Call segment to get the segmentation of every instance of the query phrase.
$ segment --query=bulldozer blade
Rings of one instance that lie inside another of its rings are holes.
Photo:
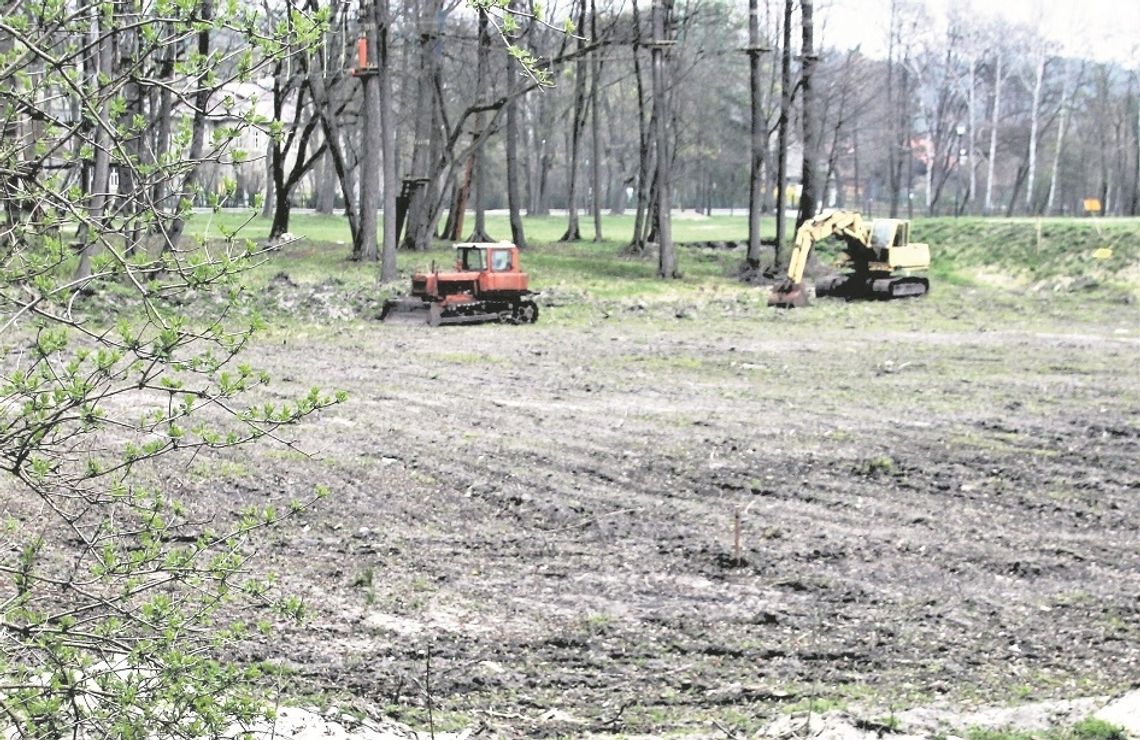
[[[387,324],[431,324],[431,313],[429,304],[419,299],[405,297],[386,301],[380,315],[380,320]]]
[[[773,307],[784,308],[803,307],[807,305],[807,297],[803,283],[784,283],[773,288],[768,297],[768,305]]]

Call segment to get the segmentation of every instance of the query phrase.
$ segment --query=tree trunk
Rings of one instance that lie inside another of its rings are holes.
[[[1111,173],[1109,165],[1109,144],[1107,130],[1109,123],[1109,103],[1111,92],[1110,87],[1109,72],[1105,64],[1101,63],[1098,68],[1098,73],[1096,83],[1096,94],[1099,106],[1097,113],[1097,122],[1099,153],[1100,184],[1098,194],[1101,206],[1100,215],[1106,215],[1109,211],[1110,205],[1110,194],[1112,190]]]
[[[551,120],[549,95],[540,94],[531,97],[532,106],[528,110],[528,136],[530,140],[528,166],[530,172],[527,211],[528,216],[538,216],[549,215],[548,189],[549,173],[552,163],[551,148],[546,137],[553,127]]]
[[[434,93],[429,142],[429,175],[424,187],[426,217],[419,226],[420,230],[417,236],[417,243],[423,249],[428,249],[442,213],[445,195],[444,185],[448,176],[447,171],[450,167],[445,167],[445,153],[448,142],[444,133],[442,75],[442,63],[434,62],[431,69],[431,86]],[[437,59],[442,59],[442,33],[437,35],[433,55]]]
[[[353,186],[351,182],[342,144],[338,117],[333,113],[324,82],[323,70],[309,71],[309,85],[313,98],[315,111],[320,117],[326,144],[345,204],[345,212],[349,227],[353,246],[351,258],[359,259],[358,247],[360,243],[359,215]]]
[[[977,134],[976,125],[977,104],[976,99],[976,75],[977,59],[972,54],[969,59],[969,87],[967,133],[967,155],[969,166],[969,181],[965,201],[961,207],[964,212],[966,203],[973,204],[977,202],[977,155],[976,138]]]
[[[436,35],[434,25],[437,0],[418,0],[419,62],[419,68],[413,77],[418,82],[416,97],[413,146],[410,177],[404,183],[409,193],[406,214],[406,223],[403,247],[407,249],[426,250],[430,243],[432,217],[429,184],[431,176],[433,129],[435,110],[434,79]]]
[[[905,152],[905,157],[900,156],[898,160],[897,165],[899,169],[896,179],[900,186],[899,190],[900,194],[905,190],[906,207],[908,219],[914,219],[913,206],[913,187],[914,155],[912,143],[912,137],[913,121],[910,112],[910,99],[911,101],[909,46],[903,57],[902,68],[901,93],[898,97],[899,101],[898,115],[900,120],[899,124],[900,136],[898,143],[900,155]]]
[[[90,82],[90,92],[93,103],[98,105],[98,120],[94,122],[94,160],[91,184],[87,192],[87,220],[80,223],[76,241],[83,247],[75,275],[75,280],[84,280],[91,276],[91,261],[101,248],[101,243],[90,235],[91,227],[103,221],[108,198],[112,144],[108,121],[109,101],[104,90],[104,80],[112,74],[113,57],[112,38],[113,31],[102,23],[102,10],[92,21],[92,32],[97,42],[93,54],[94,67]],[[112,16],[110,25],[115,25]]]
[[[288,232],[293,191],[319,160],[327,148],[327,141],[309,156],[309,143],[321,119],[314,116],[304,117],[308,107],[305,102],[305,94],[310,88],[301,81],[307,78],[309,60],[303,56],[299,61],[301,68],[300,74],[291,73],[283,89],[279,86],[281,75],[276,78],[274,89],[275,120],[282,120],[285,100],[290,97],[290,90],[296,86],[297,93],[294,103],[294,114],[285,136],[274,140],[272,162],[274,201],[273,221],[269,236],[272,241]],[[292,151],[292,166],[286,171],[285,165]]]
[[[275,154],[272,164],[272,170],[274,186],[273,191],[274,195],[272,220],[269,235],[270,239],[277,239],[288,231],[291,205],[288,191],[284,186],[284,175],[283,158],[279,149]]]
[[[154,154],[152,159],[148,154],[148,163],[160,160],[163,155],[168,153],[170,148],[172,109],[172,92],[170,87],[173,82],[174,68],[174,50],[170,47],[159,52],[162,57],[159,63],[159,77],[163,82],[157,94],[157,125],[153,140]],[[157,177],[152,188],[151,197],[158,208],[165,208],[167,199],[166,178]]]
[[[534,215],[550,215],[550,210],[549,202],[550,198],[549,176],[554,163],[554,155],[551,147],[544,138],[540,146],[541,154],[538,159],[538,169],[537,208]]]
[[[817,204],[817,176],[819,140],[819,133],[817,129],[817,106],[813,85],[814,70],[817,60],[814,53],[813,0],[801,0],[802,46],[802,64],[801,83],[803,154],[801,177],[801,193],[796,229],[815,215]]]
[[[635,31],[635,37],[633,45],[633,60],[638,106],[637,110],[639,142],[638,163],[638,172],[636,186],[636,206],[633,232],[630,244],[630,250],[637,253],[643,253],[646,245],[645,226],[649,197],[649,189],[651,154],[649,122],[646,115],[647,105],[639,53],[641,34],[641,24],[637,0],[633,0],[632,5],[633,23]]]
[[[609,146],[609,156],[607,156],[607,171],[608,189],[606,201],[609,205],[611,215],[624,215],[628,198],[626,190],[627,186],[634,182],[634,178],[626,176],[628,161],[626,148],[621,144],[617,132],[616,117],[613,111],[609,96],[602,96],[603,115],[606,123],[606,129]]]
[[[285,166],[280,137],[270,137],[270,148],[269,173],[272,186],[272,220],[269,236],[271,240],[278,238],[288,230],[289,212],[289,192],[284,186],[285,174]],[[274,120],[281,121],[283,117],[284,102],[287,92],[282,89],[283,63],[278,61],[274,68],[273,83],[273,98]]]
[[[1030,136],[1029,143],[1027,181],[1025,203],[1027,213],[1034,213],[1034,196],[1035,192],[1039,121],[1040,117],[1039,109],[1041,101],[1044,76],[1047,57],[1043,49],[1038,49],[1035,67],[1035,79],[1032,97]]]
[[[337,178],[331,152],[327,151],[320,159],[316,169],[316,179],[317,183],[314,207],[315,213],[323,215],[332,215],[334,208],[337,183]]]
[[[1062,91],[1058,122],[1057,138],[1053,160],[1048,194],[1044,210],[1046,214],[1053,215],[1063,149],[1069,104],[1070,86],[1068,64],[1067,60],[1062,60]]]
[[[653,7],[653,25],[654,45],[652,50],[654,110],[656,120],[657,178],[657,236],[659,248],[658,276],[664,278],[676,278],[680,276],[677,267],[674,247],[671,236],[670,173],[672,163],[669,150],[669,139],[666,124],[669,109],[666,89],[665,44],[667,40],[666,17],[671,7],[671,0],[655,0]]]
[[[1135,122],[1134,135],[1135,152],[1136,156],[1134,175],[1134,184],[1132,201],[1130,211],[1130,216],[1135,216],[1140,215],[1140,94],[1138,94]]]
[[[760,267],[761,251],[761,228],[764,192],[764,158],[767,146],[767,125],[763,114],[762,65],[762,54],[768,50],[762,46],[759,29],[759,0],[749,0],[749,34],[750,134],[749,201],[749,220],[747,264],[752,269]]]
[[[271,135],[268,139],[265,161],[266,165],[266,191],[265,196],[260,214],[261,218],[272,218],[276,200],[276,194],[275,181],[273,169],[275,160],[274,155],[274,149],[277,144]]]
[[[441,235],[443,239],[451,241],[462,241],[466,207],[471,193],[476,163],[476,155],[474,147],[467,158],[461,180],[454,185],[449,213]],[[472,239],[468,241],[476,241]]]
[[[391,52],[390,46],[391,26],[389,0],[374,0],[377,14],[379,57],[379,83],[383,201],[382,245],[380,282],[389,282],[398,278],[397,255],[397,244],[398,236],[396,226],[398,175],[397,175],[395,121],[393,106]]]
[[[522,250],[527,247],[521,212],[519,188],[517,143],[518,133],[518,74],[514,67],[516,63],[512,57],[506,54],[507,90],[508,99],[506,114],[505,149],[505,158],[509,219],[513,243]],[[518,1],[513,0],[512,8]]]
[[[567,194],[568,223],[567,228],[560,241],[565,242],[581,240],[576,193],[579,154],[581,134],[584,127],[587,106],[586,87],[587,66],[585,56],[582,52],[584,42],[580,36],[577,41],[578,58],[575,64],[575,73],[574,102],[571,125]],[[585,27],[586,0],[579,0],[578,29]]]
[[[995,164],[997,148],[998,128],[1000,117],[1000,110],[1002,81],[1002,55],[1000,50],[996,50],[994,89],[994,100],[992,109],[987,177],[986,189],[984,205],[984,211],[987,215],[992,211],[993,203],[993,192],[995,173]]]
[[[1015,180],[1007,206],[1005,216],[1008,218],[1013,215],[1021,188],[1025,185],[1028,168],[1028,162],[1024,161],[1019,164],[1015,177]]]
[[[776,241],[774,265],[778,266],[783,250],[786,233],[786,209],[788,129],[792,100],[791,77],[791,26],[793,6],[793,0],[785,0],[782,40],[783,44],[781,60],[781,101],[778,125],[778,144],[776,215]]]
[[[894,83],[896,44],[898,37],[898,0],[891,0],[890,11],[886,90],[887,109],[889,118],[888,163],[889,216],[897,219],[899,194],[901,187],[899,180],[899,172],[897,143],[899,139],[898,120],[896,109],[898,95]]]
[[[602,68],[601,49],[595,49],[591,54],[591,81],[590,88],[591,138],[591,204],[594,226],[594,242],[603,241],[602,226],[601,160],[599,91]],[[596,0],[591,0],[591,38],[594,43],[598,43]]]
[[[206,112],[214,88],[208,87],[204,80],[200,80],[194,97],[190,147],[187,157],[192,164],[184,178],[181,187],[182,195],[178,199],[191,198],[198,181],[200,168],[198,163],[202,158],[205,140]],[[199,58],[206,59],[210,56],[211,38],[210,22],[213,18],[214,0],[201,0],[198,17],[205,25],[198,31],[196,50]],[[178,248],[185,225],[185,218],[180,214],[173,220],[159,249],[173,251]],[[179,207],[177,200],[175,206]]]
[[[380,78],[377,66],[380,56],[379,32],[377,21],[376,0],[361,0],[361,15],[366,18],[365,35],[367,50],[368,68],[360,71],[364,98],[361,135],[363,140],[362,172],[359,184],[360,189],[361,229],[360,259],[374,263],[379,257],[377,238],[381,167],[382,141],[380,90]]]
[[[485,218],[485,171],[484,155],[487,136],[483,130],[485,115],[481,112],[475,116],[475,127],[478,132],[473,154],[474,160],[474,190],[475,222],[474,229],[468,240],[474,242],[486,242],[493,241],[486,231]],[[488,31],[488,20],[486,11],[479,11],[478,32],[479,45],[477,67],[478,102],[484,105],[488,100],[488,69],[490,49],[490,37]]]
[[[136,254],[143,244],[144,230],[141,223],[144,219],[145,207],[136,194],[140,179],[135,166],[119,167],[119,182],[118,193],[128,206],[132,223],[127,230],[126,254],[130,256]],[[135,25],[140,19],[138,0],[129,0],[124,5],[126,12],[124,16],[126,28],[120,32],[118,59],[115,63],[116,68],[133,67],[139,60],[139,31]],[[118,123],[122,131],[130,131],[133,118],[146,116],[143,87],[138,80],[133,79],[124,84],[125,107]],[[141,163],[148,157],[142,134],[133,132],[122,144],[129,161]],[[34,142],[39,139],[36,131],[28,131],[32,138],[30,156],[34,151]],[[35,123],[35,127],[42,128],[41,124]]]

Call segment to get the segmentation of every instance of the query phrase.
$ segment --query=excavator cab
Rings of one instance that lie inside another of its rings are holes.
[[[870,233],[870,246],[874,248],[886,248],[894,246],[905,245],[908,237],[908,223],[893,219],[879,219],[872,222]]]

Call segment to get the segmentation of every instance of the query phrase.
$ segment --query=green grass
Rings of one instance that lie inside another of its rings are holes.
[[[1024,292],[1027,288],[1086,297],[1091,293],[1131,300],[1140,295],[1140,219],[1027,219],[936,218],[915,220],[911,236],[932,246],[931,278],[935,293],[945,288],[994,288]],[[682,281],[657,279],[655,254],[635,258],[623,254],[633,228],[633,214],[604,216],[602,242],[593,242],[593,222],[587,215],[579,220],[585,240],[571,243],[558,242],[566,226],[566,216],[525,217],[524,224],[531,247],[523,261],[537,289],[567,294],[563,303],[573,305],[594,300],[679,300],[694,293],[741,289],[738,276],[744,257],[743,250],[679,249],[678,258]],[[290,230],[301,239],[289,244],[247,275],[247,285],[257,290],[283,271],[295,283],[316,285],[332,282],[342,289],[376,292],[377,265],[350,261],[350,235],[345,217],[298,213],[292,216]],[[685,211],[673,220],[674,240],[679,243],[712,240],[743,240],[747,234],[747,215],[742,211],[739,215],[706,217]],[[196,214],[189,223],[188,235],[213,240],[245,223],[240,236],[261,241],[268,235],[270,220],[237,211]],[[404,290],[411,271],[452,264],[452,250],[448,244],[437,243],[427,252],[398,254],[401,278],[386,291]],[[490,214],[486,225],[493,238],[509,238],[510,230],[506,215]],[[765,238],[774,237],[774,218],[764,218]],[[836,250],[825,242],[817,247],[822,257]],[[75,269],[70,263],[59,268],[63,273]]]
[[[1091,300],[1133,302],[1140,294],[1140,219],[1015,219],[941,218],[916,220],[912,238],[931,243],[932,314],[922,321],[985,321],[985,313],[1006,308],[1011,312],[1044,316],[1043,306],[1053,306],[1065,312]],[[530,246],[522,260],[535,288],[545,294],[547,305],[558,305],[561,320],[578,320],[598,313],[652,304],[681,307],[691,302],[706,304],[754,303],[763,292],[738,280],[745,251],[680,248],[677,253],[682,280],[661,280],[656,275],[656,255],[630,256],[624,253],[633,224],[633,215],[604,217],[604,241],[592,242],[593,224],[589,217],[581,219],[583,242],[558,243],[567,223],[564,216],[523,218]],[[406,290],[409,275],[415,270],[452,264],[452,246],[439,242],[426,252],[399,252],[400,279],[387,286],[377,286],[378,265],[349,261],[350,239],[345,217],[294,213],[290,228],[301,239],[287,245],[246,277],[247,286],[256,291],[284,272],[293,283],[350,291],[378,300]],[[742,240],[748,232],[745,213],[735,216],[697,217],[688,213],[674,220],[674,239],[680,243],[703,240]],[[195,215],[189,232],[210,237],[245,220],[243,213]],[[505,215],[489,215],[487,227],[492,237],[507,238],[510,230]],[[263,240],[271,225],[267,219],[254,218],[241,235]],[[858,308],[832,304],[836,319],[857,321]],[[981,291],[985,310],[975,310],[978,294],[963,302],[964,290]],[[772,236],[774,218],[765,218],[766,237]],[[1040,305],[1025,306],[1026,295],[1038,296]],[[822,256],[833,250],[824,245],[819,248]]]
[[[1046,283],[1055,286],[1079,289],[1105,285],[1115,287],[1134,286],[1140,278],[1136,273],[1140,258],[1140,219],[1021,219],[940,218],[915,221],[911,238],[931,244],[933,276],[945,282],[973,282],[997,275],[1016,284]]]
[[[1044,731],[995,730],[982,728],[970,728],[966,733],[966,740],[1127,740],[1128,735],[1123,729],[1109,723],[1089,717],[1068,728]]]
[[[1077,275],[1113,272],[1136,264],[1140,257],[1140,219],[1028,219],[934,218],[915,220],[913,239],[931,243],[935,273],[947,279],[958,271],[954,268],[985,266],[1031,276]],[[555,248],[564,261],[602,253],[612,254],[626,244],[632,231],[633,218],[630,214],[620,216],[606,215],[603,221],[604,242],[593,243],[593,222],[587,217],[581,219],[582,242],[558,243],[567,223],[564,216],[525,217],[524,224],[528,241],[537,246]],[[294,247],[291,254],[307,256],[315,265],[331,266],[343,262],[350,249],[347,221],[341,216],[294,214],[290,231],[303,237],[307,247]],[[708,240],[741,240],[747,237],[747,215],[704,217],[686,212],[673,219],[673,239],[679,243]],[[220,225],[232,229],[247,218],[242,213],[229,213],[196,215],[190,227],[197,234],[218,235]],[[493,238],[509,238],[510,232],[506,216],[497,214],[487,216],[487,229]],[[255,239],[267,236],[270,220],[255,217],[242,233]],[[610,264],[606,269],[616,271],[615,277],[635,277],[643,274],[637,267]],[[765,237],[774,237],[774,218],[764,219]],[[1093,252],[1104,246],[1113,253],[1100,260]],[[558,261],[551,258],[551,267],[556,269]],[[423,255],[401,255],[412,258]]]
[[[586,240],[570,243],[556,242],[565,229],[565,217],[541,217],[524,219],[530,245],[523,262],[535,288],[568,294],[567,303],[595,300],[617,300],[638,297],[669,299],[694,288],[699,290],[738,285],[734,277],[744,257],[741,251],[694,249],[680,249],[679,262],[684,278],[681,282],[657,279],[655,255],[639,256],[622,255],[632,229],[632,216],[607,216],[604,231],[613,238],[600,242]],[[350,243],[347,223],[343,217],[297,214],[291,219],[291,232],[303,238],[283,247],[275,257],[250,273],[249,281],[253,287],[263,286],[282,271],[295,283],[315,284],[334,279],[348,288],[370,288],[376,285],[378,267],[374,264],[349,261]],[[720,217],[703,221],[679,218],[675,229],[675,240],[741,239],[748,233],[745,217]],[[437,242],[426,252],[398,252],[398,263],[402,277],[393,290],[404,289],[409,273],[435,265],[450,266],[453,256],[451,245]],[[195,233],[208,237],[217,233],[219,223],[231,229],[243,221],[240,213],[198,215],[190,227]],[[247,238],[264,239],[271,222],[257,217],[241,234]],[[510,237],[505,216],[488,217],[488,229],[492,236]],[[592,223],[583,224],[583,232],[592,235]]]

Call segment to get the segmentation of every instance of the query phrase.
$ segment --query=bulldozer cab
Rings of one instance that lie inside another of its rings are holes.
[[[481,271],[486,269],[485,249],[479,247],[465,246],[456,247],[457,252],[456,267],[462,271]]]
[[[464,244],[456,246],[456,268],[461,271],[478,272],[488,271],[497,272],[511,272],[517,270],[517,249],[514,245],[505,242],[500,244]]]

